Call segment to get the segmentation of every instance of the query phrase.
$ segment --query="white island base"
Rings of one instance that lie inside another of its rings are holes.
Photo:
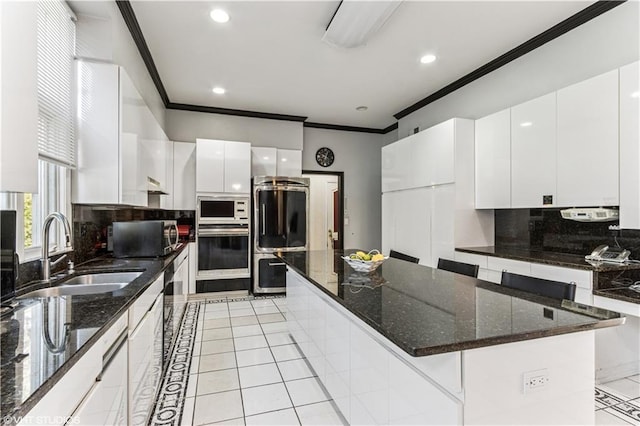
[[[287,283],[288,326],[291,334],[349,424],[401,424],[434,425],[452,424],[497,425],[569,424],[586,425],[594,423],[594,330],[419,357],[412,357],[347,310],[297,273],[288,268]],[[532,372],[534,377],[545,376],[549,381],[535,389],[524,391],[524,376]]]

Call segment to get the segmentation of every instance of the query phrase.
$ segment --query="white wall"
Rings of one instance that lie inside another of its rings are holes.
[[[424,129],[453,117],[476,119],[545,94],[640,59],[640,3],[636,1],[629,1],[598,17],[439,100],[399,120],[398,138],[403,138],[413,133],[415,126]]]
[[[274,147],[284,149],[303,149],[303,124],[299,122],[243,117],[208,113],[174,110],[169,109],[166,113],[167,121],[167,133],[170,140],[179,141],[194,141],[198,138],[218,139],[250,142],[253,146],[264,147]]]
[[[309,128],[304,128],[304,146],[302,162],[303,170],[344,171],[345,220],[343,241],[345,249],[358,248],[369,250],[375,248],[380,249],[381,241],[381,150],[384,140],[383,135]],[[331,148],[335,155],[335,160],[332,166],[325,168],[318,165],[315,160],[316,151],[323,146]]]
[[[77,15],[78,19],[76,28],[77,32],[77,56],[97,59],[117,64],[124,68],[162,128],[166,132],[164,104],[154,84],[118,8],[114,1],[70,1],[69,5]]]

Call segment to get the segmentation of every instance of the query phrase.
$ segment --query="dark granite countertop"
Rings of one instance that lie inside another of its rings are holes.
[[[390,258],[372,274],[357,273],[341,259],[342,250],[281,253],[279,257],[293,269],[309,280],[319,289],[410,355],[421,356],[457,351],[619,325],[625,321],[619,313],[567,301],[559,301],[511,289],[470,277]],[[349,254],[355,250],[345,250]]]
[[[91,260],[77,267],[74,275],[89,273],[139,271],[141,275],[124,288],[110,293],[44,298],[14,299],[15,310],[0,321],[1,331],[0,351],[2,363],[0,368],[1,382],[1,413],[5,424],[29,411],[87,351],[131,305],[164,271],[187,246],[186,244],[164,258],[142,259],[117,259],[107,256]],[[33,290],[63,284],[67,277],[51,284],[35,283],[19,290],[18,297]],[[51,320],[56,309],[64,313],[68,337],[64,339],[65,325]],[[49,341],[45,340],[44,326],[49,328]]]
[[[640,263],[617,264],[609,263],[602,263],[592,264],[587,262],[583,257],[585,256],[547,251],[540,251],[517,248],[510,248],[490,246],[483,247],[456,247],[456,251],[523,261],[570,268],[590,270],[598,272],[619,271],[640,269]]]

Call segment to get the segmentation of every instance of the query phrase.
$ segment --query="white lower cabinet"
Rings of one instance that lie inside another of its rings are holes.
[[[103,368],[91,389],[73,415],[70,424],[89,425],[127,425],[128,398],[127,393],[127,377],[125,373],[127,366],[127,342],[124,338],[115,343],[119,346],[103,362]]]
[[[593,304],[593,271],[548,265],[532,262],[527,262],[501,258],[492,256],[485,256],[462,252],[455,252],[455,260],[480,266],[478,278],[500,284],[503,271],[550,280],[576,284],[576,289],[575,302],[591,305]]]
[[[399,355],[391,347],[392,343],[373,336],[375,332],[347,312],[341,312],[340,307],[327,300],[323,294],[295,272],[287,270],[287,299],[288,313],[287,322],[289,331],[315,371],[348,423],[353,425],[404,424],[437,425],[462,423],[462,402],[440,389],[450,387],[452,376],[442,379],[443,385],[438,386],[424,376],[420,367],[409,365],[405,358],[412,358],[407,355]],[[423,369],[429,370],[428,363],[422,362],[423,358],[413,358]],[[438,368],[439,373],[450,370]],[[436,355],[439,361],[445,355]]]
[[[158,336],[158,326],[162,321],[163,295],[157,291],[156,283],[164,281],[162,275],[138,300],[144,302],[149,300],[143,297],[151,290],[155,296],[151,305],[145,304],[147,310],[139,321],[129,328],[128,338],[129,348],[128,371],[128,390],[129,398],[128,425],[147,425],[150,416],[160,379],[162,364],[162,351],[159,347]],[[133,305],[139,311],[141,307]]]

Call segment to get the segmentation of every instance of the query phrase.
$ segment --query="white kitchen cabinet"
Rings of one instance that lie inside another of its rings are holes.
[[[277,149],[270,147],[251,147],[252,157],[251,161],[252,167],[252,176],[275,176],[277,168]]]
[[[197,139],[196,144],[196,192],[203,193],[220,193],[224,192],[224,172],[225,150],[225,141],[217,140]]]
[[[173,142],[173,187],[171,193],[173,200],[173,210],[196,210],[196,143]]]
[[[454,128],[457,123],[456,120],[449,120],[424,130],[415,135],[410,146],[410,152],[407,156],[413,161],[405,166],[406,168],[411,163],[410,172],[412,179],[411,187],[416,187],[429,186],[452,183],[455,181],[454,158],[454,154],[456,139],[456,134]]]
[[[475,208],[480,209],[511,208],[511,159],[510,110],[506,109],[475,121]]]
[[[383,193],[393,191],[412,188],[412,175],[413,169],[410,165],[412,161],[414,142],[412,142],[418,138],[417,134],[410,136],[391,144],[382,147],[381,154],[381,188]]]
[[[251,179],[251,143],[204,139],[197,139],[196,145],[196,193],[250,193]]]
[[[619,201],[618,127],[618,71],[614,70],[557,91],[557,192],[558,206],[605,206],[618,205]]]
[[[455,134],[454,127],[457,123],[456,120],[448,120],[382,148],[382,191],[385,192],[451,183],[455,180],[454,158],[455,142]]]
[[[302,173],[302,151],[300,150],[277,149],[277,165],[276,172],[277,176],[301,177]]]
[[[125,330],[127,325],[128,317],[125,313],[104,333],[100,340],[87,350],[80,358],[38,402],[19,423],[20,425],[35,424],[41,424],[42,419],[58,417],[62,418],[79,415],[83,405],[92,407],[85,409],[84,413],[100,411],[104,414],[110,415],[109,419],[121,418],[115,415],[122,412],[116,409],[115,405],[105,403],[108,397],[112,401],[119,400],[124,406],[122,421],[118,422],[110,422],[106,421],[99,424],[126,424],[126,373],[126,345],[122,347],[114,364],[121,367],[109,368],[108,382],[115,386],[102,386],[96,391],[97,378],[105,378],[105,372],[109,366],[107,362],[120,346],[122,341],[126,342]],[[115,383],[121,384],[120,380],[124,380],[124,400],[120,389]],[[87,399],[92,397],[97,394],[97,400],[89,403]],[[115,382],[112,372],[116,372],[118,377]],[[77,424],[98,424],[81,422]]]
[[[172,141],[164,140],[165,160],[165,180],[163,185],[163,189],[167,194],[160,195],[160,208],[168,210],[179,210],[174,207],[175,203],[174,188],[174,176],[175,172],[174,167],[174,144]],[[195,197],[195,178],[194,179],[193,193]],[[193,175],[195,176],[195,170],[193,170]],[[194,206],[191,210],[195,210]]]
[[[129,403],[128,420],[128,425],[147,425],[160,377],[157,370],[158,358],[162,360],[162,355],[158,353],[156,346],[157,312],[162,309],[162,295],[158,295],[151,307],[133,330],[129,330],[128,343],[129,347],[128,368],[128,399]]]
[[[473,121],[454,118],[382,148],[382,247],[385,254],[393,250],[418,258],[420,264],[435,267],[439,257],[453,259],[455,245],[463,241],[465,245],[482,246],[490,243],[482,233],[480,224],[492,226],[493,219],[485,220],[486,213],[473,209],[474,188]]]
[[[640,62],[636,62],[620,68],[619,73],[620,84],[619,88],[620,116],[619,120],[620,128],[620,200],[620,227],[624,229],[640,229]]]
[[[432,198],[433,188],[419,188],[407,190],[389,192],[382,194],[382,241],[383,253],[387,256],[392,249],[418,258],[423,265],[432,266],[431,251],[431,232]]]
[[[138,206],[147,206],[147,166],[149,162],[145,148],[140,140],[141,124],[141,97],[123,68],[112,64],[77,61],[77,67],[81,93],[78,97],[78,162],[72,181],[73,185],[72,198],[74,203],[93,204],[120,204]]]
[[[37,140],[38,118],[37,85],[37,2],[2,1],[0,5],[0,61],[2,65],[0,76],[0,152],[0,192],[21,192],[34,193],[38,192],[38,149]]]
[[[556,92],[549,94],[524,103],[511,108],[511,208],[525,208],[552,207],[556,200]]]
[[[127,411],[132,405],[127,396],[127,375],[122,373],[127,370],[127,340],[123,339],[116,351],[103,360],[103,368],[89,392],[73,414],[71,424],[90,425],[122,425],[127,424]]]
[[[251,144],[246,142],[225,142],[224,171],[224,192],[229,193],[245,193],[247,194],[251,192]]]

